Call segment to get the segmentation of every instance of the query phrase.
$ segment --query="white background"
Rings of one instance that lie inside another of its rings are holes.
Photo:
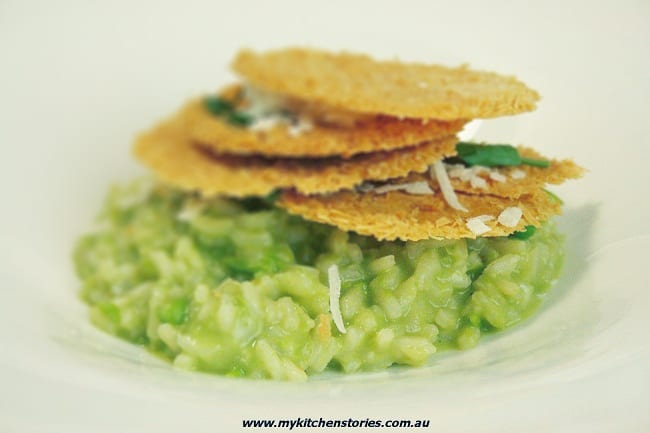
[[[650,109],[650,3],[646,1],[397,1],[257,1],[107,2],[83,1],[0,1],[0,191],[2,195],[0,277],[0,428],[4,432],[205,432],[240,431],[241,419],[261,417],[409,418],[430,419],[435,432],[610,431],[642,432],[650,430],[650,322],[647,317],[650,285],[647,273],[650,230],[648,157]],[[366,52],[378,57],[469,65],[516,75],[543,94],[539,109],[531,114],[483,123],[480,138],[528,144],[550,155],[573,158],[591,171],[583,180],[558,188],[568,206],[561,223],[569,235],[570,258],[565,276],[539,316],[527,325],[465,353],[443,355],[429,367],[416,371],[319,380],[300,385],[238,381],[177,372],[131,348],[95,331],[86,322],[85,309],[75,297],[76,285],[69,258],[74,238],[89,224],[109,184],[143,173],[128,153],[133,135],[177,107],[185,98],[215,89],[232,78],[226,67],[239,47],[263,48],[302,45]]]

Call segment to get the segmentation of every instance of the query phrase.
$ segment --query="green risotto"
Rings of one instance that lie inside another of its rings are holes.
[[[79,239],[73,258],[82,284],[81,297],[90,305],[91,322],[105,331],[142,346],[172,361],[179,368],[212,372],[229,376],[299,380],[326,370],[350,372],[384,369],[394,364],[424,365],[437,350],[472,348],[482,335],[509,327],[529,316],[554,280],[558,277],[563,259],[563,238],[549,221],[528,238],[484,238],[473,240],[428,240],[415,242],[379,241],[301,219],[273,206],[271,199],[232,200],[220,198],[205,198],[142,181],[111,190],[95,231]],[[346,332],[342,334],[331,319],[328,268],[336,264],[341,279],[340,309]]]

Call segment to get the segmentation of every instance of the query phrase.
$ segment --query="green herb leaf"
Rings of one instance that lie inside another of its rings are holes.
[[[230,124],[241,127],[246,127],[252,124],[255,119],[249,114],[242,112],[238,112],[232,102],[216,96],[209,96],[204,99],[204,104],[207,110],[212,114],[218,116],[223,116]]]
[[[509,145],[484,145],[466,142],[460,142],[456,144],[456,149],[458,156],[470,166],[479,165],[488,167],[497,166],[514,166],[521,165],[522,162],[517,149]]]
[[[212,114],[217,115],[224,115],[229,114],[235,109],[232,103],[224,99],[217,96],[209,96],[204,99],[204,105],[207,110]]]
[[[548,168],[550,165],[550,161],[546,160],[527,158],[523,157],[521,158],[522,164],[543,168]]]
[[[268,194],[264,199],[266,201],[271,204],[275,203],[280,197],[282,195],[282,191],[279,189],[275,189],[275,190]]]
[[[512,146],[504,144],[499,144],[489,145],[466,142],[459,142],[455,145],[458,156],[463,162],[469,166],[479,165],[487,167],[502,166],[518,166],[524,164],[539,167],[546,168],[550,166],[550,161],[528,158],[522,158],[516,148]]]
[[[235,126],[246,127],[250,125],[254,122],[254,118],[250,115],[246,113],[233,111],[233,112],[229,113],[227,117],[227,121]]]
[[[523,231],[518,231],[511,234],[507,237],[521,240],[525,240],[528,239],[534,235],[536,231],[536,227],[531,225],[529,225],[525,227]]]

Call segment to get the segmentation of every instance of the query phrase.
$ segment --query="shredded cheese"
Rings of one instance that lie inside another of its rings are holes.
[[[296,123],[289,126],[288,130],[289,136],[296,137],[300,135],[305,132],[307,132],[313,129],[313,125],[311,121],[304,117],[299,117]]]
[[[449,178],[458,179],[464,182],[469,182],[473,188],[487,189],[488,185],[486,178],[482,177],[481,174],[487,174],[488,178],[493,181],[502,182],[506,182],[506,177],[498,171],[498,170],[482,166],[478,166],[466,167],[461,164],[444,164]]]
[[[475,175],[470,178],[470,183],[473,188],[487,189],[487,184],[486,180],[481,177],[477,175]]]
[[[479,236],[491,230],[491,228],[484,223],[494,219],[494,217],[489,215],[481,215],[479,216],[466,219],[466,226],[471,232],[477,236]]]
[[[337,265],[333,264],[328,269],[329,300],[330,311],[334,322],[339,331],[344,334],[347,332],[345,328],[340,310],[340,298],[341,282]]]
[[[388,192],[393,191],[403,190],[409,194],[418,195],[433,195],[434,192],[426,181],[419,181],[415,182],[406,183],[398,184],[388,184],[370,189],[377,194],[383,194]]]
[[[261,132],[268,131],[281,124],[287,126],[287,131],[290,136],[295,137],[314,128],[310,119],[300,117],[296,119],[292,115],[287,115],[284,111],[286,102],[282,96],[250,86],[244,86],[244,94],[247,105],[243,111],[251,116],[256,120],[247,128],[254,132]]]
[[[283,110],[285,103],[284,98],[278,95],[250,85],[245,85],[243,89],[244,98],[247,103],[244,111],[248,114],[255,118],[268,116]]]
[[[404,188],[404,191],[410,194],[419,195],[433,195],[434,192],[426,181],[418,181],[416,182],[403,184]]]
[[[277,115],[269,115],[262,117],[258,118],[247,128],[250,130],[256,132],[268,131],[272,129],[278,125],[286,122],[284,119]]]
[[[460,179],[464,177],[466,172],[466,168],[464,165],[460,164],[445,164],[446,170],[447,168],[448,176],[451,178],[456,178]]]
[[[434,175],[441,189],[441,191],[446,202],[453,208],[464,212],[468,211],[459,201],[452,186],[445,167],[442,161],[437,161],[432,165],[430,173]]]
[[[515,180],[522,179],[526,177],[526,172],[517,168],[510,173],[510,177]]]
[[[523,214],[522,210],[518,207],[508,207],[501,212],[497,219],[500,224],[506,227],[510,227],[511,228],[516,226],[519,222]]]
[[[489,175],[489,178],[494,181],[500,182],[504,182],[506,181],[506,177],[504,175],[497,171],[491,171]]]

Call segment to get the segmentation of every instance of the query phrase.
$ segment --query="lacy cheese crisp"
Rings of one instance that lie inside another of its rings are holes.
[[[128,182],[110,189],[96,229],[78,239],[73,259],[92,323],[101,329],[166,359],[176,368],[241,378],[304,381],[321,373],[344,374],[388,369],[395,365],[415,367],[428,365],[441,350],[469,350],[487,336],[528,320],[559,276],[564,258],[564,238],[552,219],[562,211],[562,201],[545,187],[580,177],[585,171],[569,159],[551,159],[527,147],[463,141],[456,136],[468,121],[529,112],[536,107],[539,94],[515,77],[458,66],[376,60],[361,54],[328,52],[309,48],[289,48],[266,52],[240,51],[232,64],[241,81],[169,107],[172,114],[136,137],[133,155],[151,171],[153,179]]]

